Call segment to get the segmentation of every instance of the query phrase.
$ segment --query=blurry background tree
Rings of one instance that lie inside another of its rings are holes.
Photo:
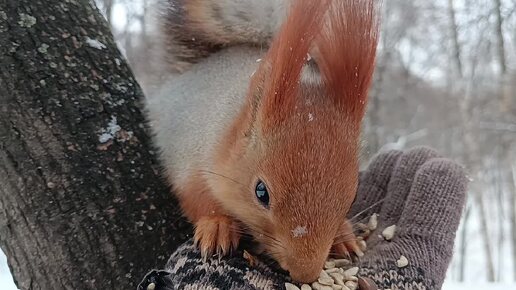
[[[449,279],[459,281],[516,281],[516,41],[516,3],[512,0],[384,0],[384,15],[379,57],[364,130],[364,163],[377,151],[395,148],[402,149],[418,145],[433,146],[446,156],[462,162],[467,168],[471,179],[470,196],[457,240],[455,257],[450,268]],[[99,0],[99,4],[112,24],[115,37],[128,59],[140,84],[145,88],[153,68],[147,65],[148,49],[152,45],[155,31],[156,0],[125,1],[121,0]]]

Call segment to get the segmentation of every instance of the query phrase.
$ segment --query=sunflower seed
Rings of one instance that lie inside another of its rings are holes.
[[[331,261],[326,261],[324,265],[325,270],[326,269],[330,269],[335,268],[336,264],[335,266],[335,262],[330,260]]]
[[[377,227],[378,221],[378,216],[375,212],[370,218],[368,224],[368,228],[370,231],[374,231]]]
[[[285,283],[286,290],[300,290],[296,285],[289,283]]]
[[[330,275],[333,279],[335,283],[335,284],[343,286],[344,284],[345,286],[344,280],[344,276],[342,274],[338,273],[331,273]]]
[[[347,281],[345,284],[345,286],[346,286],[351,290],[356,290],[358,288],[358,284],[355,282],[351,281]]]
[[[358,240],[358,245],[361,251],[366,251],[367,247],[367,245],[365,241],[363,240]]]
[[[359,270],[359,268],[357,267],[354,267],[350,268],[344,271],[344,275],[345,279],[348,279],[348,277],[355,276],[356,276]]]
[[[351,262],[349,260],[345,259],[338,259],[334,260],[334,262],[336,267],[341,267],[346,266],[351,264]]]
[[[396,228],[396,225],[392,225],[386,228],[382,231],[382,234],[385,239],[386,240],[390,241],[394,236]]]
[[[317,282],[313,282],[315,283],[312,283],[312,288],[315,290],[333,290],[331,286],[329,286],[323,285]]]
[[[396,261],[396,265],[400,268],[406,267],[407,266],[409,262],[407,258],[405,256],[401,255],[401,257]]]
[[[322,271],[321,272],[319,276],[319,278],[331,278],[328,273],[327,274],[324,270]]]
[[[329,269],[326,269],[325,272],[329,274],[333,273],[337,273],[342,269],[338,268],[333,268]]]
[[[323,285],[332,286],[334,284],[334,280],[330,277],[320,277],[318,280],[319,283]]]

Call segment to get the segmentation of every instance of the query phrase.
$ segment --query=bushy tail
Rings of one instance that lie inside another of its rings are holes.
[[[283,21],[286,13],[286,7],[291,0],[242,0],[238,1],[230,0],[163,0],[160,10],[163,18],[161,30],[168,50],[167,55],[171,58],[174,65],[180,67],[185,66],[225,46],[237,44],[245,44],[261,46],[266,48]]]

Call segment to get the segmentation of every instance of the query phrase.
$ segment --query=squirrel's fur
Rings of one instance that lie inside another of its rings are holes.
[[[163,0],[161,10],[165,11],[161,25],[167,51],[164,56],[168,59],[171,68],[182,72],[193,63],[225,47],[237,44],[245,44],[265,48],[269,45],[272,38],[285,18],[287,2],[283,0],[261,0],[257,1],[249,0]]]
[[[360,253],[345,216],[354,198],[357,184],[359,135],[374,66],[378,32],[378,18],[376,0],[275,0],[180,0],[168,2],[171,11],[165,23],[171,66],[178,70],[162,83],[159,92],[149,97],[147,108],[166,172],[185,214],[195,226],[195,237],[204,256],[216,252],[223,254],[237,246],[241,235],[252,235],[272,257],[298,281],[309,282],[317,277],[331,248],[342,253],[348,249]],[[258,180],[265,182],[270,196],[270,208],[263,207],[255,197],[254,190]]]

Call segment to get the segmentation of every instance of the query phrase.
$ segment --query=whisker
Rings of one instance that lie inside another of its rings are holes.
[[[366,216],[363,217],[357,220],[348,220],[349,223],[353,226],[355,226],[359,224],[360,223],[367,223],[370,217]]]
[[[248,228],[246,229],[241,226],[231,226],[230,228],[236,232],[243,235],[251,238],[255,238],[255,236],[248,232],[254,232],[259,235],[262,235],[267,238],[270,239],[273,244],[268,245],[278,247],[282,249],[286,249],[278,239],[269,234],[258,229],[254,229],[252,230]]]
[[[367,207],[363,210],[356,214],[348,220],[351,221],[352,221],[357,217],[374,207],[378,205],[386,199],[384,198],[381,199],[371,205]]]
[[[360,223],[356,223],[358,224],[352,224],[353,227],[351,232],[343,231],[344,232],[339,232],[334,236],[339,237],[345,235],[357,234],[358,233],[362,231],[364,229],[360,228],[355,227],[355,226]]]
[[[246,187],[247,187],[247,186],[231,178],[226,176],[212,171],[206,170],[199,170],[199,172],[207,173],[215,175],[221,177],[225,178],[241,186]]]
[[[338,245],[336,244],[344,243],[350,241],[354,241],[355,239],[356,238],[342,237],[344,238],[335,239],[333,245]]]

